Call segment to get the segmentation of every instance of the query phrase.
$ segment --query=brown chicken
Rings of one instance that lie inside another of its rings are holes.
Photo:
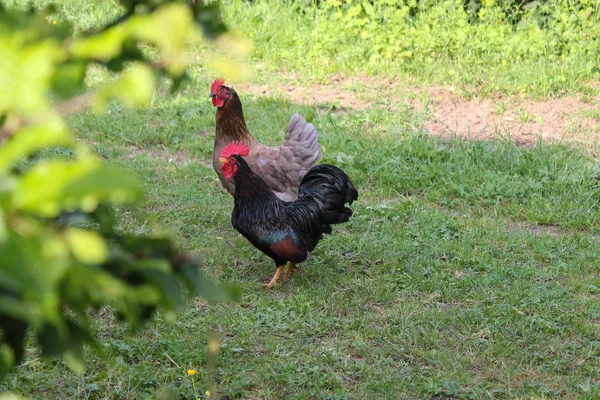
[[[277,197],[285,201],[292,201],[297,198],[300,182],[309,169],[313,167],[322,155],[319,150],[318,133],[313,125],[305,121],[303,117],[298,114],[292,116],[286,131],[284,144],[280,147],[273,147],[262,145],[251,134],[246,126],[241,102],[238,95],[234,89],[224,84],[224,79],[217,79],[212,83],[210,95],[213,104],[216,108],[216,132],[213,155],[213,166],[219,178],[224,189],[233,195],[235,191],[235,186],[232,180],[224,178],[221,168],[220,155],[223,148],[231,142],[242,142],[250,147],[250,155],[245,159],[252,170],[264,180]]]

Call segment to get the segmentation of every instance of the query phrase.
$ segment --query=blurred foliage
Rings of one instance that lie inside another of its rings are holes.
[[[168,239],[124,234],[115,230],[116,221],[111,205],[138,205],[142,199],[142,185],[136,177],[125,171],[99,161],[86,146],[74,140],[68,126],[51,104],[51,98],[69,99],[82,89],[87,68],[92,64],[100,64],[119,74],[117,78],[94,95],[93,105],[101,111],[111,97],[133,106],[146,104],[151,98],[156,81],[161,76],[170,77],[174,89],[185,78],[187,48],[204,36],[215,37],[224,32],[216,6],[197,2],[179,2],[164,0],[120,0],[120,16],[111,22],[75,35],[67,20],[59,24],[50,16],[57,11],[52,5],[42,10],[0,9],[0,378],[22,360],[27,331],[33,332],[45,357],[61,356],[76,373],[84,370],[83,344],[98,348],[89,329],[89,311],[108,304],[133,327],[148,319],[159,305],[167,309],[167,314],[181,304],[183,294],[200,295],[212,301],[232,299],[236,294],[234,290],[214,286],[202,275],[196,259],[181,254]],[[62,158],[47,158],[48,148],[61,148]]]

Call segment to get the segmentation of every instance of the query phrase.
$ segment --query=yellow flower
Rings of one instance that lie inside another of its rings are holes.
[[[193,369],[189,369],[186,371],[189,376],[194,376],[197,372],[197,370]]]
[[[55,24],[53,25],[57,24],[57,21],[53,21],[52,24]]]
[[[208,390],[206,390],[205,395],[208,399],[209,398],[211,397],[211,392]]]

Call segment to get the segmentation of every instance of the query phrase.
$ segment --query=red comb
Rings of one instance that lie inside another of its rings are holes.
[[[232,155],[236,154],[242,156],[247,156],[250,151],[249,147],[245,144],[241,142],[232,142],[225,146],[221,152],[221,158],[228,158]]]
[[[218,78],[212,83],[211,88],[211,92],[215,93],[221,85],[223,85],[225,82],[223,78]]]

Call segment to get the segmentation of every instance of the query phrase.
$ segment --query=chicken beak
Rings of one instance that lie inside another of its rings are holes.
[[[222,157],[218,160],[222,163],[226,163],[227,161],[227,159]]]
[[[216,97],[216,93],[214,92],[210,92],[209,97],[209,98],[213,98]]]

